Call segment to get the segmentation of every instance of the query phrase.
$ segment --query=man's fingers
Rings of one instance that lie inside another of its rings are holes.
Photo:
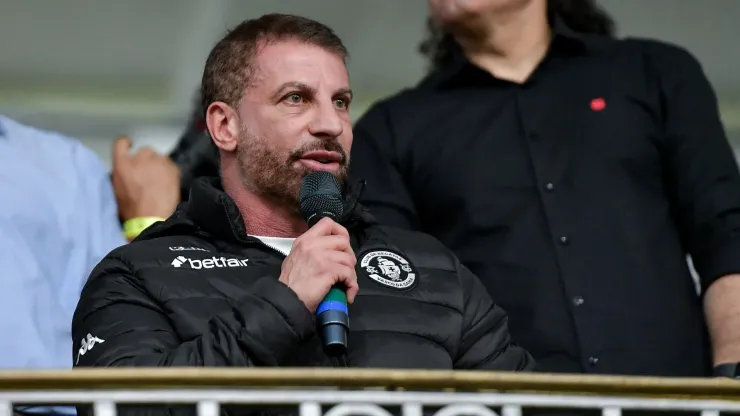
[[[353,303],[357,294],[359,290],[359,284],[358,286],[356,275],[354,277],[345,281],[346,293],[349,304]]]
[[[140,149],[135,153],[135,157],[136,161],[145,161],[151,159],[152,159],[157,156],[158,156],[158,153],[152,148],[148,146]]]
[[[347,230],[342,226],[330,218],[325,217],[320,220],[303,235],[307,235],[324,236],[329,235],[343,235],[349,237]]]
[[[340,264],[352,268],[354,268],[356,264],[356,257],[352,254],[345,251],[329,251],[322,255],[325,260],[330,262]]]
[[[348,303],[352,303],[358,291],[357,277],[354,267],[343,265],[337,265],[333,274],[334,279],[333,281],[333,285],[340,284],[338,285],[343,286],[348,299]]]
[[[349,240],[349,234],[346,228],[336,222],[332,221],[330,232],[333,235],[341,236],[345,237]]]
[[[345,227],[344,227],[330,218],[328,217],[324,217],[312,227],[309,231],[314,231],[314,233],[322,235],[337,235],[344,236],[348,238],[349,234]]]
[[[340,252],[353,258],[355,257],[354,251],[352,249],[349,238],[338,235],[321,235],[317,237],[306,239],[306,234],[298,238],[302,240],[297,240],[293,245],[293,250],[297,252],[300,251],[306,252],[323,253],[334,251],[335,252]]]
[[[354,256],[350,243],[349,239],[345,237],[336,235],[330,235],[328,236],[324,236],[319,239],[314,240],[311,244],[312,248],[319,248],[324,250],[328,250],[347,253]]]
[[[128,137],[123,136],[116,139],[113,145],[113,156],[112,158],[114,165],[120,164],[125,162],[128,158],[130,150],[132,146],[132,140]]]
[[[329,218],[323,218],[296,240],[293,246],[295,250],[310,250],[317,249],[338,251],[346,253],[354,258],[355,254],[351,246],[349,234],[345,228]]]

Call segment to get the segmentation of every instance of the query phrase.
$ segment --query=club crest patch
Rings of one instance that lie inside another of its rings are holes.
[[[362,271],[370,278],[380,284],[389,287],[400,290],[408,290],[414,287],[418,282],[418,274],[412,264],[404,257],[396,252],[388,250],[369,251],[363,255],[360,261],[359,265]]]

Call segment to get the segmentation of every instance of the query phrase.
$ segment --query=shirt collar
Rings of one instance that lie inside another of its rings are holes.
[[[601,46],[606,38],[603,36],[580,33],[575,31],[567,25],[561,16],[557,15],[553,15],[550,19],[553,34],[553,38],[548,52],[548,56],[581,56],[595,50]],[[447,86],[462,81],[466,83],[475,82],[476,74],[480,76],[483,71],[469,62],[465,57],[460,49],[455,52],[455,56],[449,64],[439,70],[437,74],[435,84],[442,86]],[[485,78],[490,78],[489,74],[485,72]]]

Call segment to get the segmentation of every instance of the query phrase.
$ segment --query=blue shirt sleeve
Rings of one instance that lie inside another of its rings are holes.
[[[80,293],[90,273],[97,263],[112,250],[126,243],[118,218],[117,206],[109,174],[96,155],[90,150],[81,144],[75,142],[73,153],[74,163],[78,194],[75,202],[80,219],[84,219],[78,234],[80,241],[80,246],[85,248],[85,255],[79,258],[79,264],[72,265],[73,269],[67,276],[61,292],[62,296],[60,300],[70,316],[74,313]]]
[[[77,141],[59,134],[23,125],[0,115],[0,192],[4,197],[0,212],[0,278],[3,288],[0,292],[0,332],[9,336],[0,337],[0,369],[66,369],[72,367],[71,321],[81,290],[94,266],[110,251],[125,243],[117,217],[117,207],[107,170],[93,152]],[[31,407],[22,410],[32,413],[74,414],[73,407]]]

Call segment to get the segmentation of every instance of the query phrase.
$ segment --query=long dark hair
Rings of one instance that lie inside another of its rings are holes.
[[[601,6],[594,0],[548,0],[548,15],[558,15],[568,27],[579,33],[603,35],[613,37],[615,33],[615,22]],[[429,61],[431,69],[436,69],[449,63],[455,55],[459,47],[453,37],[429,19],[427,23],[427,36],[419,46],[419,50]]]

